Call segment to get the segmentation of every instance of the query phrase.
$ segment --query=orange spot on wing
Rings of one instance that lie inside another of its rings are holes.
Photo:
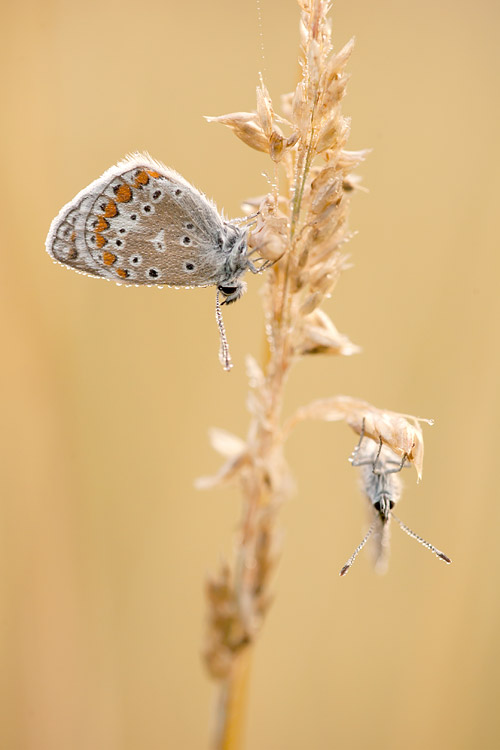
[[[116,192],[116,197],[117,201],[122,203],[131,201],[132,196],[132,191],[130,187],[125,184],[121,184]]]
[[[109,266],[113,264],[116,260],[117,256],[112,253],[108,251],[104,251],[103,256],[103,261],[105,265]]]
[[[146,171],[143,170],[138,173],[135,177],[135,183],[138,188],[141,185],[146,185],[149,181],[149,177]]]
[[[116,273],[122,278],[127,278],[129,274],[129,273],[126,269],[118,268],[117,270],[116,268]]]
[[[99,217],[96,228],[96,232],[100,232],[104,231],[109,228],[109,222],[107,222],[105,218],[101,217]]]
[[[115,217],[118,213],[118,209],[115,202],[113,200],[109,200],[109,201],[106,206],[104,214],[104,217],[109,218]]]
[[[161,176],[157,171],[151,170],[147,170],[147,172],[150,176],[154,178],[158,178]]]
[[[71,242],[74,242],[76,238],[76,233],[77,232],[73,231],[70,238]]]
[[[96,233],[96,245],[98,248],[102,248],[106,243],[107,245],[107,240],[100,234]]]

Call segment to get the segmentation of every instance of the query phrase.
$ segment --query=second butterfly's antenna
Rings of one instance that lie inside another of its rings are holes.
[[[375,527],[376,520],[370,527],[366,535],[356,549],[352,555],[340,571],[339,575],[344,576],[352,565],[358,554],[362,549],[365,545],[369,538],[373,532]]]
[[[393,513],[391,513],[392,517],[394,518],[405,533],[417,541],[432,552],[438,557],[444,561],[449,564],[452,562],[446,555],[414,532],[408,527]]]
[[[220,338],[220,345],[219,358],[222,365],[227,372],[233,367],[232,363],[227,338],[223,321],[220,303],[219,290],[216,291],[216,319],[219,330]]]

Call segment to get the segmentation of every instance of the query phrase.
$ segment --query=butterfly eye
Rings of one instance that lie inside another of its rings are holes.
[[[246,283],[238,281],[235,285],[231,286],[226,286],[220,285],[217,287],[220,292],[225,295],[225,300],[221,303],[226,305],[231,304],[236,301],[242,296],[246,289]]]

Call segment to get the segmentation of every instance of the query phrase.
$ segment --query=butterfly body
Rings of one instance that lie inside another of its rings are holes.
[[[176,172],[143,154],[133,154],[108,170],[66,205],[52,223],[46,242],[47,251],[57,261],[79,272],[129,285],[163,285],[177,287],[198,287],[216,285],[225,296],[225,302],[232,302],[244,293],[244,285],[240,278],[248,269],[256,270],[247,256],[247,230],[224,220],[219,214],[214,204]]]
[[[380,441],[378,445],[372,440],[365,440],[364,419],[360,439],[350,459],[352,466],[359,468],[362,488],[369,504],[372,523],[367,533],[340,572],[341,577],[346,574],[370,537],[374,539],[375,569],[382,574],[387,568],[389,549],[390,522],[393,518],[402,529],[407,534],[447,563],[452,562],[444,553],[416,534],[395,515],[393,510],[401,496],[401,484],[400,473],[403,468],[410,466],[405,453],[401,459],[388,447]]]
[[[357,454],[352,464],[360,467],[361,483],[365,494],[373,510],[379,517],[383,525],[389,521],[391,511],[400,498],[401,494],[401,483],[398,472],[402,468],[401,462],[396,460],[395,454],[384,445],[379,453],[376,445],[367,447],[362,453]],[[374,465],[379,468],[374,469]]]
[[[399,472],[403,466],[390,449],[385,446],[378,446],[370,440],[364,444],[361,449],[357,451],[352,461],[353,466],[359,467],[361,486],[369,504],[373,527],[374,554],[376,569],[380,572],[386,571],[389,548],[390,536],[390,523],[392,512],[401,495],[401,481]]]

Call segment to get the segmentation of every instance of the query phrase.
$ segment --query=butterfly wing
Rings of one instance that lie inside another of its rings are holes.
[[[90,187],[81,192],[61,210],[59,214],[52,222],[46,241],[46,248],[50,255],[57,261],[82,273],[98,276],[104,276],[99,267],[92,257],[85,243],[84,235],[85,231],[85,219],[95,197],[88,191],[96,184],[94,183]]]
[[[382,574],[387,573],[390,550],[390,519],[384,522],[380,518],[376,512],[375,526],[372,538],[372,551],[374,566],[377,573]]]
[[[225,226],[214,205],[202,194],[175,172],[146,155],[136,153],[110,169],[67,204],[53,222],[48,235],[46,244],[49,254],[57,261],[77,271],[130,284],[163,284],[171,286],[206,286],[219,283],[226,259],[223,249]]]

